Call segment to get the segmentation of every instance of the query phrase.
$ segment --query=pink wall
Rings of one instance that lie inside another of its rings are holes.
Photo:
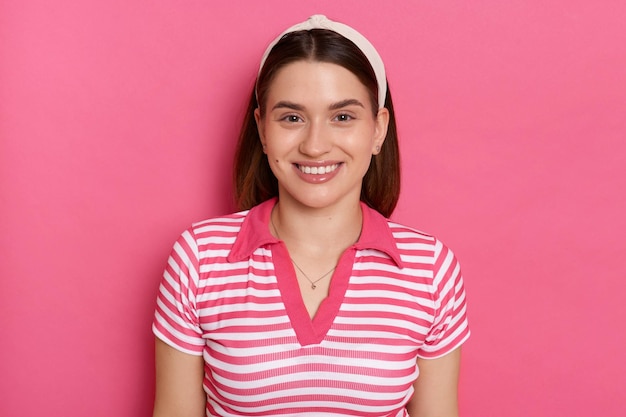
[[[464,264],[473,336],[465,347],[461,391],[464,417],[623,416],[626,379],[625,293],[626,131],[626,7],[622,1],[423,1],[393,3],[378,1],[155,1],[57,2],[29,0],[0,3],[0,416],[12,417],[149,416],[153,393],[153,358],[150,325],[157,284],[172,242],[190,222],[231,210],[229,184],[234,138],[259,57],[270,38],[286,26],[317,11],[352,24],[372,39],[386,60],[399,119],[404,167],[404,193],[394,218],[438,235],[455,249]]]

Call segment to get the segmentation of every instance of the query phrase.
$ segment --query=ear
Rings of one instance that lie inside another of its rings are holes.
[[[254,116],[257,127],[258,132],[261,143],[262,144],[263,152],[266,153],[266,145],[264,135],[264,128],[262,119],[260,113],[260,109],[257,107],[254,111]]]
[[[389,112],[387,108],[380,108],[376,116],[375,123],[375,130],[373,144],[372,154],[377,155],[380,151],[386,137],[389,123]]]

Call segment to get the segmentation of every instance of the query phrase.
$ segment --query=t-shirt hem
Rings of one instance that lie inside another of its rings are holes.
[[[181,352],[195,356],[202,356],[203,352],[201,351],[196,351],[184,348],[175,342],[159,331],[157,327],[153,324],[152,329],[153,333],[157,338],[176,350]]]
[[[456,344],[448,346],[442,351],[433,351],[436,353],[433,355],[423,355],[418,353],[417,356],[418,358],[428,360],[441,358],[441,357],[445,356],[461,346],[470,338],[471,332],[468,330],[465,336],[456,343]]]

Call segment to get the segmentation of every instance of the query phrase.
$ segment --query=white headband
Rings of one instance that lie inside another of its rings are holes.
[[[380,56],[372,44],[362,35],[354,29],[342,23],[331,21],[323,15],[313,15],[303,22],[290,27],[270,43],[262,57],[259,69],[260,73],[268,56],[273,48],[286,34],[298,31],[317,29],[324,29],[332,31],[351,41],[361,50],[368,60],[374,71],[377,80],[378,88],[378,101],[379,109],[384,107],[386,95],[387,85],[384,64]]]

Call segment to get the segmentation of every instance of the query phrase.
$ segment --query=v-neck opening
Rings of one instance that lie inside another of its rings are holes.
[[[296,276],[285,244],[270,233],[269,225],[271,212],[277,202],[277,198],[272,198],[251,209],[244,220],[236,240],[228,257],[228,262],[237,262],[249,258],[257,248],[264,247],[271,251],[278,287],[286,312],[299,342],[303,346],[321,344],[334,322],[344,301],[351,277],[357,251],[366,249],[380,251],[387,254],[400,268],[404,267],[386,218],[361,201],[363,217],[361,234],[358,241],[343,252],[331,279],[328,296],[321,303],[315,316],[311,319],[304,303]]]
[[[355,255],[355,249],[353,245],[344,251],[331,278],[328,295],[320,304],[313,318],[311,318],[304,302],[295,272],[286,247],[282,241],[272,246],[272,255],[278,287],[287,313],[298,340],[302,346],[320,344],[332,326],[344,300],[348,287]]]

